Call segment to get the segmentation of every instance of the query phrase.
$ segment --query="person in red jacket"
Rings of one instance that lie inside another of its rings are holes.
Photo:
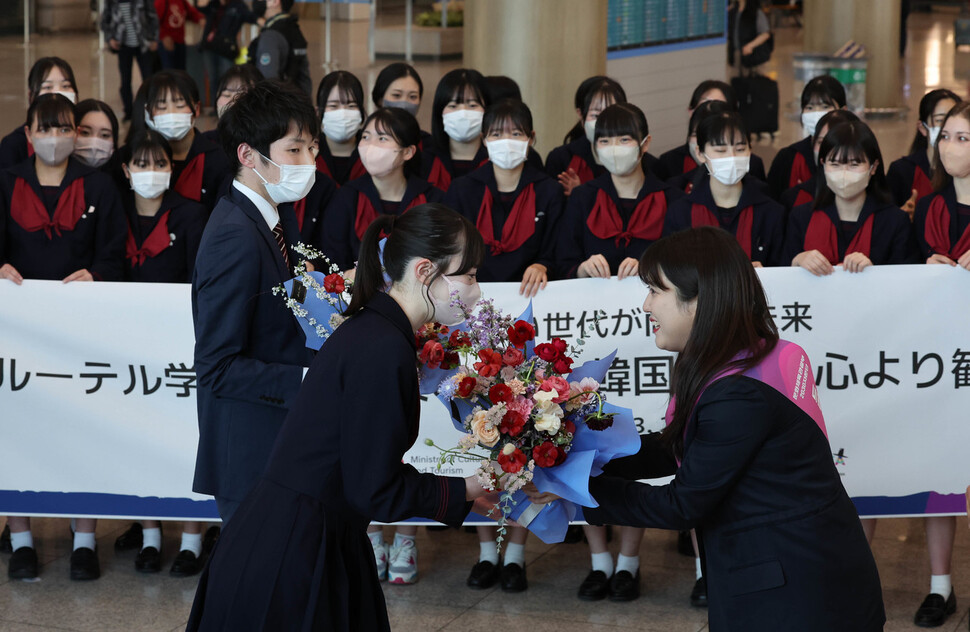
[[[158,50],[163,69],[173,69],[186,70],[186,60],[185,25],[187,20],[197,24],[204,24],[205,18],[188,0],[154,0],[155,9],[159,17],[159,36],[161,44]]]

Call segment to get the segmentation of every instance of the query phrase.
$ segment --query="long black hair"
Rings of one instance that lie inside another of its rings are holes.
[[[927,132],[929,131],[932,115],[937,106],[940,102],[948,99],[954,101],[955,104],[961,102],[961,98],[952,91],[948,89],[937,89],[926,93],[921,99],[919,106],[919,122],[924,125]],[[908,153],[913,154],[927,150],[928,145],[928,136],[917,131]]]
[[[430,302],[430,285],[446,272],[451,275],[463,274],[480,265],[485,253],[484,242],[477,228],[466,218],[444,205],[437,203],[426,203],[414,207],[400,216],[385,214],[379,215],[370,225],[362,237],[351,301],[345,313],[348,317],[358,312],[379,292],[386,289],[384,278],[385,272],[393,284],[404,278],[409,262],[416,258],[427,258],[436,268],[424,288],[425,298]],[[449,273],[447,269],[452,257],[459,257],[459,267]],[[386,233],[387,237],[383,252],[383,267],[378,244]]]
[[[327,74],[321,81],[316,92],[317,105],[319,116],[323,118],[330,92],[336,87],[338,91],[339,99],[341,104],[355,103],[361,115],[362,121],[366,116],[363,87],[359,79],[353,74],[346,71],[338,70]]]
[[[58,68],[73,88],[77,101],[78,95],[78,91],[74,73],[69,63],[60,57],[52,56],[48,56],[37,60],[33,65],[28,75],[28,80],[29,102],[35,100],[40,94],[41,87],[52,69]]]
[[[118,149],[119,122],[111,107],[102,101],[94,99],[87,99],[82,101],[75,106],[75,114],[77,126],[80,126],[84,118],[88,113],[95,112],[103,113],[108,118],[112,131],[112,139],[115,149]]]
[[[406,178],[418,174],[421,162],[421,134],[420,127],[414,116],[400,108],[381,107],[369,115],[362,126],[363,131],[373,120],[376,133],[388,135],[403,149],[413,145],[415,152],[413,157],[404,163],[404,174]]]
[[[824,163],[829,159],[842,164],[855,159],[865,159],[871,167],[875,164],[876,170],[870,179],[865,192],[883,204],[892,200],[885,173],[884,164],[877,139],[869,127],[861,119],[830,126],[828,132],[822,142],[819,152],[819,171],[820,175],[817,179],[817,188],[813,208],[818,209],[824,208],[834,203],[835,196],[827,184],[824,167]]]
[[[604,76],[594,76],[583,81],[578,88],[574,97],[574,107],[580,110],[580,119],[566,135],[564,139],[564,145],[585,136],[584,123],[591,105],[597,97],[612,100],[613,103],[625,103],[627,99],[625,91],[621,85],[614,79]]]
[[[386,97],[386,93],[393,82],[404,77],[410,77],[414,79],[418,86],[419,98],[423,99],[423,83],[418,73],[412,65],[402,62],[395,62],[388,65],[381,70],[376,79],[371,95],[373,104],[375,108],[383,107],[383,102]]]
[[[743,371],[755,366],[774,349],[778,341],[778,331],[770,313],[764,290],[748,258],[733,235],[718,227],[701,227],[672,234],[651,244],[639,259],[639,273],[641,280],[653,288],[662,290],[673,289],[682,304],[696,299],[694,322],[684,349],[678,355],[673,370],[672,393],[676,400],[673,421],[662,433],[661,440],[671,447],[678,458],[683,455],[684,431],[698,398],[710,382],[723,370],[736,368]]]
[[[449,138],[444,130],[443,115],[444,109],[451,100],[462,104],[469,98],[476,100],[486,111],[490,103],[488,89],[484,76],[478,71],[474,69],[459,68],[446,73],[441,79],[437,85],[432,106],[432,135],[435,146],[440,150],[447,153],[450,147]]]

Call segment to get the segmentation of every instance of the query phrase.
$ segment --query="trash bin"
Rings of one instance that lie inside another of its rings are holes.
[[[843,58],[817,53],[794,53],[793,58],[793,101],[795,110],[800,110],[800,104],[801,94],[806,84],[813,78],[820,75],[827,74],[837,78],[846,89],[847,107],[857,114],[862,114],[865,108],[865,103],[867,64],[867,58]]]

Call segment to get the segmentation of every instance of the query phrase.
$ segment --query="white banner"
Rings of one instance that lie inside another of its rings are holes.
[[[0,281],[0,432],[5,450],[0,462],[0,514],[75,515],[185,519],[216,517],[214,502],[190,492],[197,440],[192,321],[188,285],[25,281],[22,286]],[[817,278],[792,267],[759,270],[782,337],[804,346],[813,362],[835,463],[862,515],[885,516],[964,513],[963,493],[970,481],[970,466],[965,454],[970,437],[970,276],[965,270],[939,266],[890,266]],[[585,340],[577,364],[619,350],[606,382],[611,401],[631,408],[642,432],[661,430],[674,357],[656,348],[642,307],[645,291],[638,279],[555,281],[532,302],[539,339]],[[433,398],[423,405],[420,440],[405,460],[426,471],[435,471],[438,452],[422,443],[427,437],[444,446],[454,445],[458,437],[443,407]],[[515,317],[529,304],[517,294],[518,284],[487,284],[482,292]],[[474,466],[457,464],[440,470],[449,475],[472,473]]]

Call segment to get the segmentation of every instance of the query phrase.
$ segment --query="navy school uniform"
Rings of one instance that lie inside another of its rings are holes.
[[[484,141],[475,156],[472,160],[453,160],[448,149],[443,150],[431,144],[425,144],[425,149],[421,155],[421,176],[434,186],[443,191],[448,191],[453,180],[467,175],[489,162],[489,157]],[[541,156],[530,146],[525,162],[533,168],[541,171],[543,167]]]
[[[325,212],[322,230],[323,253],[342,270],[353,268],[357,259],[361,239],[368,226],[380,214],[402,215],[407,209],[420,204],[443,201],[444,193],[419,176],[408,177],[405,193],[400,203],[382,201],[369,173],[352,181],[337,190]]]
[[[155,216],[147,217],[138,215],[135,205],[134,194],[129,192],[123,196],[125,204],[129,231],[126,244],[126,280],[138,282],[190,283],[196,257],[208,214],[203,206],[170,190],[163,195],[161,206]]]
[[[690,194],[671,205],[664,229],[664,235],[691,228],[708,225],[719,226],[734,235],[751,260],[766,266],[772,266],[781,264],[784,235],[784,209],[764,193],[764,184],[747,176],[742,180],[743,188],[737,206],[731,209],[722,209],[716,205],[710,187],[710,176],[705,174],[697,182]]]
[[[783,256],[783,265],[790,265],[795,256],[804,251],[818,250],[834,265],[842,262],[847,254],[859,251],[869,258],[874,265],[918,263],[918,253],[912,223],[906,213],[890,202],[881,202],[868,194],[858,220],[854,222],[845,222],[840,219],[834,202],[825,208],[814,209],[812,204],[803,205],[792,210],[789,220]]]
[[[648,173],[636,200],[620,200],[610,174],[605,174],[574,189],[566,202],[565,211],[558,230],[557,253],[558,277],[574,278],[581,263],[595,254],[604,255],[610,267],[611,274],[615,275],[622,261],[628,258],[638,259],[647,247],[662,236],[666,214],[683,194]]]
[[[183,161],[173,161],[172,189],[184,197],[201,203],[210,213],[219,199],[226,191],[226,185],[233,175],[230,171],[229,161],[220,143],[214,142],[196,130],[190,150]]]
[[[698,166],[695,162],[694,168],[679,175],[673,176],[666,181],[679,190],[689,194],[695,185],[697,180],[708,174],[707,168]],[[751,153],[748,175],[755,178],[761,182],[765,181],[764,161],[758,156]]]
[[[688,145],[686,143],[665,152],[659,156],[659,161],[662,169],[668,174],[667,179],[679,176],[692,171],[697,167],[697,163],[693,158],[690,153]]]
[[[566,144],[562,145],[551,150],[546,159],[545,169],[547,174],[554,179],[571,167],[579,177],[581,185],[608,172],[606,169],[593,158],[592,145],[584,135]],[[658,158],[646,152],[641,161],[644,173],[651,173],[661,180],[668,180],[669,174]]]
[[[11,132],[0,141],[0,169],[5,169],[21,163],[29,157],[33,155],[33,149],[26,137],[24,125],[20,125]]]
[[[813,137],[809,136],[793,144],[779,150],[772,163],[767,177],[768,189],[768,195],[777,200],[788,189],[808,180],[817,170],[814,154]]]
[[[893,201],[898,206],[902,207],[910,198],[913,190],[917,190],[917,201],[934,193],[932,182],[932,170],[925,149],[898,159],[890,164],[887,174]]]
[[[555,272],[555,241],[563,206],[562,188],[558,183],[527,163],[524,166],[515,192],[503,193],[498,191],[493,167],[490,163],[454,181],[445,196],[444,203],[464,216],[476,225],[486,242],[486,252],[484,260],[478,269],[477,278],[484,282],[502,282],[521,281],[526,269],[535,262],[544,265],[551,279]]]
[[[366,171],[360,159],[356,147],[349,157],[335,157],[331,152],[325,135],[321,134],[319,138],[319,152],[316,159],[317,170],[323,173],[334,181],[338,187],[343,185],[350,181],[366,175]]]
[[[470,510],[462,478],[421,473],[401,459],[419,436],[419,397],[414,332],[403,310],[386,293],[377,293],[361,312],[338,327],[313,360],[292,410],[282,426],[263,476],[225,528],[200,579],[187,630],[326,630],[332,632],[365,632],[390,630],[373,552],[366,530],[370,521],[396,522],[416,515],[458,527]]]
[[[123,279],[125,245],[127,230],[124,213],[112,178],[70,157],[65,175],[59,187],[42,187],[37,178],[32,157],[0,173],[0,264],[9,263],[26,279],[60,280],[81,269],[87,269],[97,281],[119,281]]]
[[[813,174],[808,180],[786,190],[782,195],[779,201],[785,209],[786,219],[790,214],[791,210],[795,208],[814,201],[817,187],[817,174]]]
[[[959,204],[956,199],[956,193],[952,182],[948,187],[936,195],[924,197],[917,205],[914,221],[917,241],[921,256],[924,261],[934,254],[945,255],[955,262],[970,249],[970,206]]]
[[[337,184],[328,176],[317,170],[314,183],[306,197],[292,204],[296,218],[300,236],[299,241],[318,250],[323,250],[324,215],[338,188]]]

